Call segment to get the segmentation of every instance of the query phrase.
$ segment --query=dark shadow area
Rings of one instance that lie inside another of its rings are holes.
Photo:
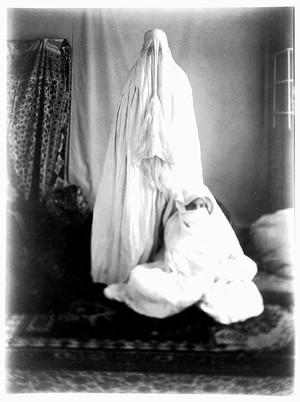
[[[63,189],[53,191],[43,204],[38,202],[26,201],[20,197],[16,199],[8,205],[7,216],[7,314],[26,313],[62,312],[67,311],[71,304],[78,299],[89,301],[95,301],[99,299],[104,303],[117,305],[121,307],[119,303],[114,303],[104,298],[103,293],[104,285],[93,283],[90,274],[90,249],[92,214],[86,207],[81,208],[78,198],[83,195],[76,186],[69,186]],[[218,201],[220,207],[232,225],[230,214],[224,205]],[[241,232],[241,239],[245,244],[247,233]]]
[[[75,185],[52,193],[43,205],[16,199],[8,205],[7,317],[11,334],[8,338],[9,351],[7,357],[8,367],[23,369],[60,369],[126,371],[199,373],[235,375],[276,375],[290,375],[293,371],[293,318],[290,304],[265,300],[266,305],[263,314],[240,323],[225,325],[216,322],[194,305],[177,315],[164,319],[149,318],[136,313],[123,304],[106,299],[103,294],[104,285],[92,283],[90,272],[90,247],[92,216],[81,199],[82,194]],[[241,243],[247,244],[247,230],[239,232]],[[230,221],[230,215],[224,206],[219,204]]]

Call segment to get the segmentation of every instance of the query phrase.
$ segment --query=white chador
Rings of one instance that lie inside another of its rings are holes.
[[[169,218],[165,227],[165,251],[157,256],[157,261],[137,265],[132,271],[128,282],[124,284],[112,284],[103,291],[108,298],[124,302],[131,308],[141,314],[153,317],[164,318],[175,314],[196,303],[200,308],[219,322],[226,324],[244,320],[262,313],[264,307],[262,297],[252,280],[257,271],[256,264],[244,254],[236,237],[230,225],[209,190],[203,185],[202,199],[210,200],[211,208],[204,207],[188,211],[182,203],[176,202],[178,211]],[[185,202],[193,201],[196,196],[190,195]]]
[[[110,138],[102,174],[95,201],[92,231],[92,243],[91,248],[93,281],[108,284],[127,281],[132,268],[140,263],[149,262],[157,251],[159,232],[171,213],[176,198],[185,203],[185,197],[192,192],[196,195],[203,182],[199,139],[193,106],[192,91],[186,74],[173,60],[165,33],[157,28],[145,34],[143,47],[139,58],[131,71],[129,78],[124,88],[113,120]]]
[[[218,321],[226,323],[242,320],[261,313],[263,306],[260,294],[251,280],[256,272],[256,264],[245,256],[232,229],[209,190],[203,184],[199,139],[193,106],[192,91],[186,74],[173,60],[165,33],[155,28],[145,34],[143,47],[139,58],[132,70],[123,91],[113,122],[110,140],[95,203],[92,231],[92,280],[109,285],[105,290],[105,296],[124,302],[137,312],[150,316],[163,318],[177,313],[195,303]],[[198,197],[210,199],[213,206],[211,214],[204,210],[185,210],[185,206]],[[164,233],[165,250],[157,256],[160,232]]]

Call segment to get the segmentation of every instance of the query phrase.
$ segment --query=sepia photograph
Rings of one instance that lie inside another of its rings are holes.
[[[292,396],[295,389],[295,79],[295,8],[291,6],[184,8],[102,7],[97,8],[7,8],[6,67],[6,172],[5,385],[7,395],[60,394],[111,394]]]

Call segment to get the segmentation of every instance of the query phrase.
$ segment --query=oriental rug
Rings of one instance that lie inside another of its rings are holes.
[[[279,378],[271,376],[264,377],[246,376],[238,376],[191,374],[148,373],[128,372],[111,372],[62,370],[20,370],[16,369],[7,371],[6,378],[6,388],[8,393],[57,393],[106,393],[113,394],[117,393],[164,394],[235,394],[269,396],[281,396],[290,395],[293,391],[294,381],[292,377],[283,377]]]
[[[55,312],[25,314],[12,314],[7,321],[7,369],[22,369],[41,370],[45,369],[86,370],[125,372],[132,371],[143,373],[168,373],[252,376],[291,376],[294,371],[294,315],[291,307],[268,303],[260,316],[233,325],[224,325],[217,323],[194,306],[175,316],[162,320],[141,316],[120,303],[103,300],[92,301],[84,300],[74,300],[67,311],[60,313]]]

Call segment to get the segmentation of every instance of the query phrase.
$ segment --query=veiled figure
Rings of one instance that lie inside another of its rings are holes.
[[[179,201],[175,202],[177,210],[167,221],[164,228],[164,251],[156,256],[155,261],[137,265],[131,271],[129,279],[126,283],[117,283],[109,285],[104,289],[104,293],[107,298],[125,303],[129,307],[140,314],[157,318],[164,318],[174,315],[195,304],[206,313],[219,322],[226,324],[241,321],[261,314],[264,308],[262,296],[252,280],[257,272],[257,267],[254,261],[245,255],[229,222],[225,217],[207,186],[203,186],[202,197],[195,200],[193,195],[186,199],[186,206]]]
[[[184,203],[187,196],[199,194],[203,184],[200,147],[190,84],[185,72],[175,63],[168,45],[166,34],[158,28],[147,32],[144,37],[144,42],[140,56],[131,71],[122,93],[113,121],[106,157],[94,207],[91,248],[93,281],[108,284],[126,282],[132,268],[138,264],[151,261],[158,250],[160,232],[173,211],[176,199]]]

